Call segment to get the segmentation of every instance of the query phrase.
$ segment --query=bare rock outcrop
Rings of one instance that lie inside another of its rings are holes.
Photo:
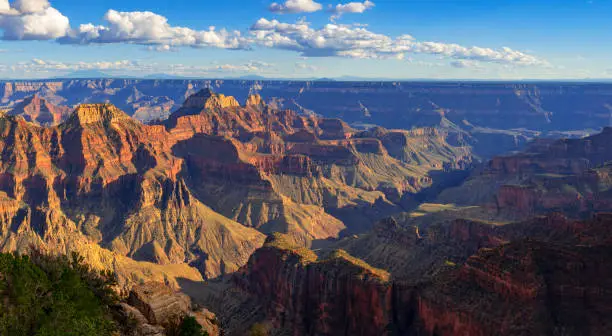
[[[415,282],[395,278],[389,273],[341,251],[319,258],[310,250],[298,247],[286,236],[277,235],[268,239],[266,243],[232,279],[231,286],[223,291],[224,300],[216,301],[220,320],[230,335],[239,335],[245,330],[235,315],[225,315],[227,311],[242,311],[234,306],[242,304],[246,316],[255,316],[254,311],[265,312],[258,320],[269,324],[273,334],[318,335],[502,335],[605,333],[612,320],[607,313],[610,309],[611,269],[607,261],[612,244],[609,231],[610,215],[601,215],[586,221],[573,221],[558,215],[532,220],[498,228],[468,221],[459,222],[420,244],[455,245],[458,250],[464,245],[472,246],[463,262],[448,262],[432,277]],[[393,222],[385,222],[381,227],[399,230]],[[385,235],[378,238],[390,245],[393,236]],[[253,297],[239,302],[236,297]],[[257,302],[258,308],[254,308],[251,301]]]
[[[215,315],[206,309],[198,307],[192,303],[189,297],[161,283],[150,282],[141,285],[137,285],[132,288],[125,303],[121,303],[120,310],[124,319],[124,323],[135,323],[134,329],[138,335],[165,335],[179,327],[184,318],[189,316],[194,318],[203,328],[203,330],[212,336],[218,336],[220,332],[217,319]]]

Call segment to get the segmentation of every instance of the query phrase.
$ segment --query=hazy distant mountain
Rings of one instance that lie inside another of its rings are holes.
[[[188,77],[170,74],[162,73],[158,73],[156,74],[152,74],[146,75],[141,78],[146,79],[186,79],[190,77]]]
[[[267,78],[263,76],[257,75],[244,75],[246,76],[241,76],[234,79],[249,80],[270,80],[270,78]]]
[[[59,78],[67,78],[84,79],[107,78],[111,78],[116,77],[100,71],[98,70],[79,70],[74,72],[58,76],[56,77]]]

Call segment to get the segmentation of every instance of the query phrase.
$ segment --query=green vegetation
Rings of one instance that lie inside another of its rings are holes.
[[[118,302],[118,298],[113,289],[116,284],[116,277],[111,272],[96,272],[83,262],[83,258],[78,255],[55,257],[34,253],[30,256],[22,256],[10,254],[0,254],[0,335],[38,335],[42,336],[63,335],[94,335],[98,336],[111,335],[118,329],[112,318],[110,307]]]
[[[209,336],[208,332],[203,330],[202,326],[200,325],[194,317],[190,316],[186,316],[181,323],[179,332],[179,336]]]

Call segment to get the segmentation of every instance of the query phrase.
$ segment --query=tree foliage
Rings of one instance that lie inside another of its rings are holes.
[[[200,325],[194,317],[190,316],[186,316],[182,321],[180,328],[179,336],[209,336],[208,332],[203,330],[202,326]]]
[[[31,256],[22,256],[14,254],[0,254],[0,335],[37,335],[41,336],[64,335],[93,335],[100,336],[111,335],[117,328],[112,318],[110,307],[118,302],[118,298],[113,289],[116,284],[116,277],[111,272],[96,272],[83,262],[83,258],[74,253],[71,257],[53,257],[34,252]]]

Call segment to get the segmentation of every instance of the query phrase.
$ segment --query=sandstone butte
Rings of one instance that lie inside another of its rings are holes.
[[[144,125],[110,104],[83,104],[56,126],[41,127],[40,112],[56,109],[41,98],[33,97],[28,105],[36,106],[29,119],[23,112],[18,116],[6,115],[0,118],[0,251],[24,251],[32,247],[53,252],[79,251],[97,268],[110,268],[118,273],[126,286],[142,279],[163,281],[175,286],[177,277],[196,281],[213,278],[238,270],[264,241],[266,233],[283,232],[304,248],[313,241],[339,237],[341,231],[351,229],[349,222],[330,215],[332,211],[370,209],[383,205],[387,207],[431,184],[430,171],[459,168],[469,165],[472,159],[468,148],[451,146],[446,142],[444,133],[434,129],[399,131],[379,129],[374,132],[356,131],[340,120],[307,116],[269,106],[257,95],[249,97],[245,106],[240,106],[236,100],[205,89],[187,98],[183,106],[166,120]]]

